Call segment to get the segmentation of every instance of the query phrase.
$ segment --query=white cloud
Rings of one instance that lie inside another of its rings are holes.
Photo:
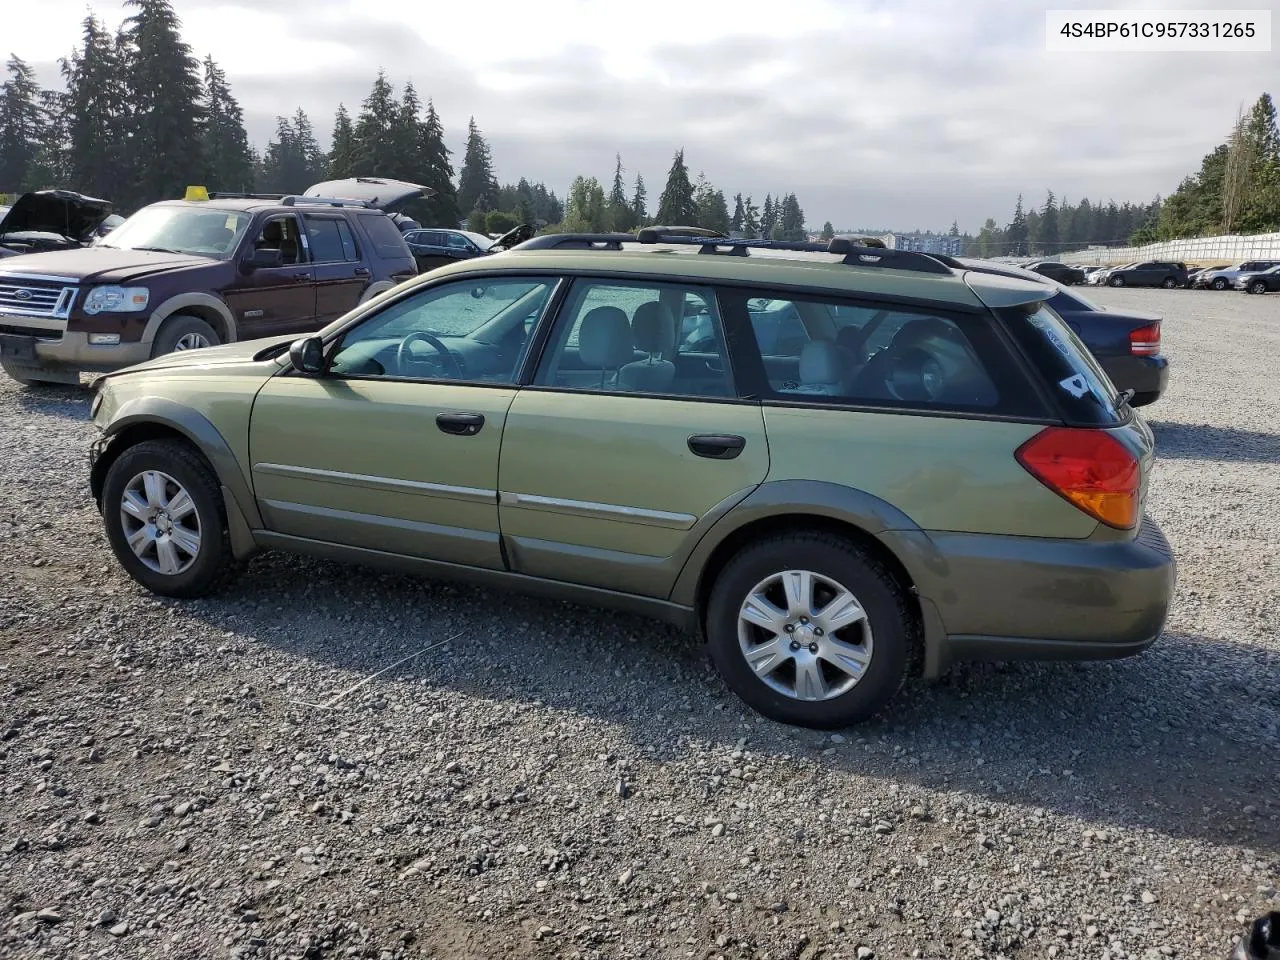
[[[988,214],[1007,220],[1018,192],[1037,205],[1050,187],[1060,196],[1141,201],[1172,190],[1226,134],[1238,105],[1253,101],[1274,75],[1274,54],[1068,54],[1044,50],[1044,7],[1010,0],[884,2],[880,0],[659,0],[627,5],[586,0],[492,0],[468,4],[424,4],[403,0],[230,0],[176,0],[186,37],[199,56],[209,52],[224,66],[249,118],[251,137],[261,145],[274,126],[274,117],[304,107],[324,134],[339,99],[355,110],[380,66],[398,87],[408,78],[436,103],[456,153],[472,114],[490,140],[501,179],[539,178],[561,194],[576,172],[610,177],[614,152],[621,151],[630,175],[642,171],[655,202],[674,149],[683,144],[689,164],[728,192],[796,191],[810,218],[850,226],[977,226]],[[41,0],[8,24],[13,52],[39,66],[45,82],[56,82],[55,59],[71,50],[85,12],[82,0]],[[93,5],[113,28],[125,14],[120,2]],[[1204,3],[1167,1],[1129,6],[1191,7]],[[1090,8],[1102,2],[1053,3]]]

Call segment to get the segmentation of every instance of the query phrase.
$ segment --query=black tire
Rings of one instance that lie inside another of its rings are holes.
[[[1221,291],[1227,289],[1228,281],[1222,277],[1217,277],[1212,282],[1211,287],[1216,291]]]
[[[1248,292],[1252,294],[1265,294],[1267,291],[1267,286],[1265,282],[1261,281],[1253,281],[1248,288]]]
[[[198,317],[182,314],[175,314],[164,321],[154,341],[151,354],[153,358],[173,352],[180,348],[180,343],[185,338],[202,338],[208,346],[218,346],[221,342],[215,330],[206,322]]]
[[[1130,406],[1135,407],[1140,407],[1149,405],[1155,402],[1160,398],[1161,394],[1155,391],[1137,393],[1130,399]]]
[[[705,628],[710,658],[723,680],[748,705],[772,720],[817,729],[845,727],[871,718],[888,704],[905,682],[918,642],[917,618],[897,582],[883,566],[853,542],[832,534],[813,531],[775,536],[745,547],[728,562],[716,578],[707,604]],[[738,613],[749,592],[769,575],[791,569],[808,570],[839,583],[853,593],[866,612],[873,639],[872,657],[866,671],[851,689],[829,700],[805,701],[780,693],[760,679],[744,658],[738,636]]]
[[[1165,289],[1173,289],[1178,285],[1175,277],[1167,277],[1161,282],[1161,286]]]
[[[130,576],[153,593],[171,597],[192,598],[206,595],[217,589],[230,575],[234,567],[225,510],[216,476],[202,457],[186,442],[174,440],[152,440],[139,443],[120,454],[107,471],[102,494],[102,510],[107,537],[118,560]],[[128,544],[120,507],[126,487],[133,478],[148,470],[161,471],[185,488],[193,501],[201,535],[199,548],[189,567],[176,574],[165,574],[150,568],[139,559]]]
[[[1112,287],[1123,287],[1125,284],[1124,278],[1119,276],[1115,276],[1108,279],[1108,285]]]

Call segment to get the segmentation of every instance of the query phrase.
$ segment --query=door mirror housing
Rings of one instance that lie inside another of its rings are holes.
[[[247,273],[260,268],[275,268],[283,265],[283,258],[282,251],[277,248],[254,248],[241,262],[242,270]]]
[[[320,337],[312,336],[294,341],[290,346],[289,355],[292,366],[298,372],[308,376],[315,376],[321,374],[324,365],[323,342]]]

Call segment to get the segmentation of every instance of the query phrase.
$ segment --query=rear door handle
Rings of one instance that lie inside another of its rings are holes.
[[[721,434],[692,435],[688,439],[688,448],[697,456],[714,459],[728,460],[736,458],[745,447],[745,440],[742,436]]]
[[[371,272],[369,268],[365,267],[356,267],[354,271],[355,275],[360,276],[369,276]]]
[[[462,436],[474,436],[481,430],[485,421],[483,415],[476,413],[442,413],[437,415],[436,422],[439,429],[446,433]]]

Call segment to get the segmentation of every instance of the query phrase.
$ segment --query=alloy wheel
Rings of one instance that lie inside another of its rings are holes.
[[[165,575],[177,575],[188,569],[196,561],[201,545],[201,523],[194,501],[186,489],[169,475],[159,471],[147,470],[134,476],[125,486],[120,503],[120,517],[126,540],[136,557],[150,570]]]
[[[789,698],[806,701],[829,700],[847,693],[862,679],[871,663],[874,642],[868,615],[854,594],[835,580],[807,570],[787,570],[768,576],[749,591],[738,612],[738,639],[742,655],[756,676],[773,690]]]
[[[176,351],[205,348],[209,347],[213,344],[203,335],[199,333],[191,332],[183,335],[177,340],[173,349]]]

